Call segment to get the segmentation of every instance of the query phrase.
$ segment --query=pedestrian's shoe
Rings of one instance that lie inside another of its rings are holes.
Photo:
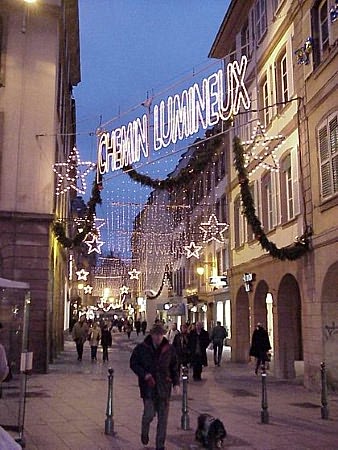
[[[141,436],[141,441],[143,445],[147,445],[149,442],[149,438],[148,434],[146,434],[142,433]]]

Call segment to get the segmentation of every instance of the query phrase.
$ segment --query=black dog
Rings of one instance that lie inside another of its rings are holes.
[[[223,447],[223,441],[227,434],[223,423],[219,420],[208,414],[201,414],[198,418],[198,424],[197,429],[195,435],[196,440],[209,450],[215,450]]]

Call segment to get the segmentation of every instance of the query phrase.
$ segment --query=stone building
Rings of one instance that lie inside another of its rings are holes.
[[[17,0],[2,0],[0,7],[0,152],[1,156],[0,201],[0,275],[14,280],[29,282],[31,290],[30,348],[34,353],[34,369],[46,372],[49,362],[61,348],[63,343],[64,303],[67,298],[68,263],[66,253],[57,243],[51,232],[51,225],[55,217],[66,219],[70,213],[69,195],[55,197],[55,175],[51,166],[56,162],[65,161],[74,145],[75,119],[75,106],[71,88],[80,82],[78,0],[41,0],[35,4]],[[1,318],[4,323],[9,318]]]
[[[337,290],[333,281],[337,271],[337,227],[333,218],[336,213],[337,175],[337,99],[334,93],[337,85],[337,23],[331,22],[329,1],[299,2],[273,0],[260,0],[244,2],[233,0],[230,5],[212,46],[209,57],[240,60],[243,55],[249,60],[245,82],[251,101],[251,108],[244,114],[239,114],[235,119],[231,137],[238,135],[244,144],[251,196],[271,249],[274,242],[279,248],[291,249],[296,241],[302,246],[301,236],[313,232],[310,250],[294,261],[272,258],[259,244],[260,235],[254,235],[243,214],[243,206],[236,170],[232,168],[230,203],[231,272],[230,283],[232,303],[232,357],[234,361],[247,361],[251,335],[257,322],[262,322],[269,331],[274,357],[273,369],[276,376],[283,378],[293,378],[304,368],[305,386],[318,387],[320,375],[320,362],[325,359],[333,384],[337,371],[337,329]]]

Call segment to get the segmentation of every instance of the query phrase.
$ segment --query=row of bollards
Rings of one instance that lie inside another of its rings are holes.
[[[108,369],[108,390],[105,425],[105,434],[114,436],[116,434],[114,430],[113,405],[113,388],[114,370],[111,368]],[[181,373],[182,379],[182,404],[181,427],[182,430],[190,430],[190,423],[188,403],[188,391],[189,371],[188,367],[184,366]],[[267,374],[264,362],[261,367],[261,382],[262,388],[261,411],[261,423],[265,424],[269,424],[268,398],[267,395]],[[321,362],[321,418],[328,421],[329,415],[327,393],[327,383],[325,362]]]
[[[266,367],[264,362],[261,367],[261,378],[262,390],[261,413],[261,423],[268,424],[269,422],[268,401],[267,396],[267,378]],[[321,418],[325,420],[329,420],[329,415],[327,393],[327,388],[326,367],[324,362],[322,362],[321,365]]]

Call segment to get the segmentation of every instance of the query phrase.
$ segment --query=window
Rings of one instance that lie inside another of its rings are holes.
[[[321,181],[321,193],[322,199],[327,199],[334,195],[338,192],[338,114],[336,113],[330,116],[321,126],[318,131],[318,145],[320,165]]]
[[[225,152],[220,154],[220,179],[223,179],[225,175],[226,171],[226,157]]]
[[[249,58],[250,51],[249,47],[250,41],[249,24],[247,19],[241,30],[241,55],[244,55],[248,57]]]
[[[328,4],[327,0],[325,0],[319,7],[319,30],[320,48],[322,55],[328,49],[329,45],[329,29]]]
[[[277,106],[278,111],[284,108],[289,99],[288,77],[287,68],[287,58],[286,49],[284,49],[279,56],[276,61],[275,72],[276,70],[275,76],[276,80],[277,100],[278,105]]]
[[[221,222],[223,222],[223,223],[227,221],[227,197],[225,194],[221,197],[220,202],[220,213],[219,217]]]
[[[330,45],[330,27],[329,12],[330,6],[328,0],[322,1],[324,0],[315,2],[314,6],[311,11],[312,32],[312,36],[314,40],[313,49],[313,57],[314,67],[317,67],[318,65],[323,59],[327,55]]]
[[[281,218],[283,224],[294,218],[294,197],[293,180],[292,173],[291,154],[288,154],[281,163],[281,177],[280,181],[281,185],[281,212],[282,216]]]
[[[251,225],[247,222],[246,221],[247,227],[247,241],[249,242],[254,240],[254,234]],[[250,191],[253,201],[254,205],[256,203],[255,194],[254,184],[251,184],[249,187]]]
[[[255,14],[256,32],[257,42],[261,39],[265,32],[267,28],[267,17],[266,4],[266,0],[258,0],[256,1],[255,10]]]
[[[260,107],[261,111],[260,114],[261,116],[261,120],[264,126],[267,127],[270,121],[270,117],[269,98],[269,91],[268,84],[267,75],[265,74],[261,81],[260,86]]]
[[[240,227],[241,219],[240,221],[241,215],[241,203],[239,195],[235,200],[234,203],[234,240],[235,248],[236,248],[240,247],[241,243],[240,242]]]
[[[216,161],[215,159],[214,168],[214,179],[215,185],[216,187],[220,179],[219,176],[219,157],[218,155]]]
[[[271,172],[269,172],[263,176],[261,184],[262,186],[262,213],[263,225],[266,231],[270,231],[273,227],[273,213],[274,215],[273,206],[273,200],[272,183]]]
[[[240,196],[237,196],[234,202],[234,228],[235,226],[234,235],[234,240],[235,248],[238,248],[244,244],[244,221],[245,219],[243,214],[242,213],[242,207],[241,200]]]

